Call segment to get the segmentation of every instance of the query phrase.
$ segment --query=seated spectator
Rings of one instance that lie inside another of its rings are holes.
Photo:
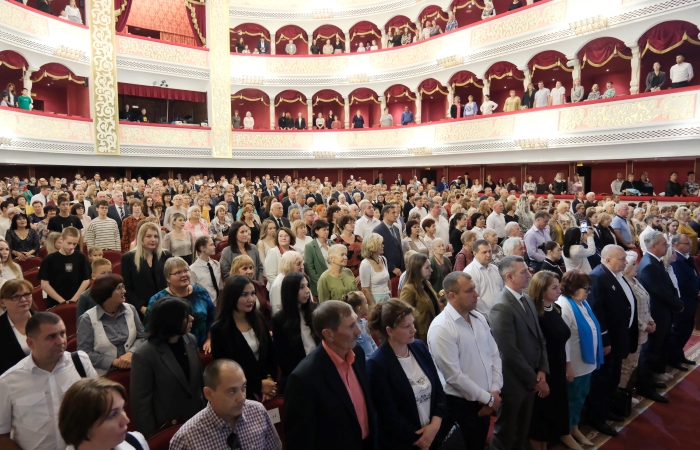
[[[250,382],[239,364],[229,359],[220,359],[209,364],[204,372],[204,396],[208,402],[207,406],[183,425],[173,437],[170,443],[170,450],[225,449],[241,449],[282,450],[282,445],[268,413],[260,403],[246,399],[247,383]]]
[[[239,275],[233,275],[227,279],[220,297],[219,313],[211,331],[212,354],[215,359],[227,358],[237,361],[241,366],[245,374],[248,385],[246,395],[248,399],[264,402],[276,396],[277,392],[277,366],[274,348],[268,327],[256,304],[255,286],[249,278]]]
[[[498,104],[490,100],[490,96],[488,95],[484,95],[484,101],[480,107],[480,111],[485,115],[492,114],[494,110],[498,107]]]
[[[0,354],[0,376],[30,354],[30,349],[27,343],[27,335],[25,329],[27,322],[34,313],[31,309],[32,305],[32,292],[34,288],[30,282],[22,279],[15,279],[4,282],[0,290],[0,306],[5,313],[0,316],[0,338],[3,343],[3,350]]]
[[[666,81],[666,72],[661,71],[661,67],[660,63],[656,62],[653,65],[653,70],[647,75],[646,80],[646,87],[645,92],[657,92],[662,88]]]
[[[289,55],[295,55],[297,51],[297,48],[293,41],[293,40],[290,39],[285,47],[285,52]]]
[[[481,18],[484,19],[495,16],[496,15],[496,11],[493,2],[490,0],[485,0],[484,3],[484,8],[482,12]]]
[[[354,276],[351,270],[346,267],[348,259],[347,254],[347,248],[341,244],[334,244],[328,249],[327,254],[328,270],[322,273],[318,280],[317,286],[319,302],[323,303],[328,300],[339,300],[345,294],[357,290],[357,284]]]
[[[58,414],[58,428],[63,439],[68,446],[68,450],[80,450],[86,448],[98,450],[148,448],[148,445],[142,433],[125,431],[130,421],[125,412],[125,404],[127,400],[126,390],[121,384],[104,378],[87,378],[79,381],[71,386],[63,396]]]
[[[400,300],[412,306],[416,311],[416,320],[415,324],[417,337],[422,340],[426,339],[429,326],[432,321],[438,313],[439,309],[437,301],[438,297],[429,281],[432,271],[430,260],[425,255],[417,253],[411,256],[407,265],[406,276],[405,283],[401,289],[400,294]]]
[[[606,85],[606,91],[603,93],[602,98],[611,98],[615,97],[616,92],[612,82],[608,81]]]
[[[76,4],[76,0],[70,0],[69,4],[65,8],[66,15],[69,21],[76,23],[81,24],[83,23],[80,10],[78,9]]]
[[[11,225],[4,237],[9,247],[12,258],[20,261],[24,261],[29,258],[38,256],[40,248],[40,238],[38,233],[30,227],[28,217],[24,214],[15,214],[12,219]]]
[[[52,307],[66,302],[75,303],[84,290],[89,286],[90,276],[88,272],[87,259],[81,252],[75,251],[80,238],[80,231],[73,227],[66,227],[61,234],[62,243],[59,251],[50,254],[42,261],[39,271],[38,277],[41,282],[41,289],[47,293],[47,306]]]
[[[249,111],[245,113],[247,114],[243,120],[243,128],[246,129],[253,129],[254,127],[254,120],[252,116],[250,111]]]
[[[151,305],[151,312],[148,324],[148,341],[135,351],[132,358],[130,393],[132,413],[136,429],[148,436],[164,424],[176,419],[189,419],[206,405],[202,395],[203,381],[197,338],[190,333],[193,324],[192,309],[187,301],[174,295],[161,297]]]
[[[200,236],[195,243],[195,252],[196,258],[190,267],[191,278],[192,284],[200,287],[208,292],[213,303],[215,304],[223,284],[221,274],[220,262],[212,258],[216,251],[215,245],[212,239],[208,236]]]
[[[601,95],[599,91],[599,87],[598,84],[593,84],[591,91],[588,96],[587,100],[596,100],[601,98]]]
[[[105,274],[96,279],[90,290],[90,295],[96,306],[90,309],[80,317],[77,332],[77,342],[78,350],[84,351],[90,358],[91,362],[99,375],[103,375],[112,368],[125,369],[130,369],[133,352],[146,342],[146,335],[136,309],[133,305],[126,303],[125,290],[122,277],[115,274]]]

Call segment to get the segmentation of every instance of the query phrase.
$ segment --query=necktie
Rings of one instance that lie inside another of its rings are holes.
[[[398,231],[396,229],[392,224],[390,227],[392,235],[396,240],[398,242],[400,242],[400,239],[398,235]]]
[[[212,283],[213,283],[213,286],[214,290],[218,292],[218,283],[212,267],[210,262],[207,262],[207,264]]]
[[[120,205],[119,209],[120,219],[122,219],[123,221],[124,215],[123,207],[121,207]]]
[[[278,228],[281,228],[283,225],[281,219],[275,219],[277,220]]]

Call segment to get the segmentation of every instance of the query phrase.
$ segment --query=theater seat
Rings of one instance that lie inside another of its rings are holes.
[[[200,351],[199,356],[202,372],[212,361],[213,363],[213,356],[211,352],[209,353],[205,353],[202,351]]]
[[[34,268],[36,269],[29,270],[23,273],[23,278],[31,283],[35,287],[39,287],[41,283],[39,279],[38,280],[38,275],[39,269]]]
[[[130,382],[131,370],[117,369],[115,368],[106,373],[104,377],[110,380],[121,384],[124,388],[126,392],[127,401],[125,407],[125,412],[131,421],[128,426],[128,430],[132,431],[136,430],[135,424],[132,416],[129,399],[130,399]]]
[[[219,243],[218,243],[216,247],[216,253],[222,253],[224,249],[228,246],[228,241],[223,241]]]
[[[46,246],[41,246],[39,252],[38,257],[43,259],[44,258],[47,256],[48,252]]]
[[[66,350],[68,352],[72,352],[77,351],[77,337],[72,337],[67,341]]]
[[[279,416],[279,422],[273,424],[275,427],[282,443],[282,449],[286,448],[284,436],[283,424],[284,420],[284,402],[283,397],[277,395],[276,397],[263,403],[263,405],[268,412],[277,409]]]
[[[400,280],[400,277],[395,277],[390,279],[391,285],[391,293],[392,297],[397,298],[399,297],[399,292],[400,292],[398,288]]]
[[[27,258],[25,261],[13,260],[22,268],[22,272],[26,272],[35,269],[39,268],[42,262],[42,259],[37,257],[33,257],[31,258]]]
[[[47,303],[43,296],[43,291],[41,287],[36,287],[32,292],[34,312],[46,311]]]
[[[694,263],[697,271],[700,273],[700,256],[696,255],[695,257],[694,255]]]
[[[220,261],[221,255],[220,251],[219,253],[218,251],[215,255],[211,256],[211,258],[217,261]]]
[[[113,265],[121,261],[121,253],[113,250],[104,250],[103,253],[103,258],[108,259]]]
[[[170,441],[174,435],[175,435],[182,425],[177,422],[173,424],[169,423],[165,425],[151,435],[147,440],[148,445],[151,450],[169,450]]]
[[[121,275],[121,263],[119,262],[115,262],[117,263],[113,263],[112,268],[112,273],[119,275]]]
[[[60,316],[64,323],[66,328],[66,336],[71,337],[77,334],[77,304],[73,303],[68,303],[66,304],[61,304],[53,307],[48,310],[49,311],[56,314]]]

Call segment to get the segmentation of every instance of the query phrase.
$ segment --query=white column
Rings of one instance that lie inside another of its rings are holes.
[[[483,86],[482,91],[484,96],[487,95],[491,96],[490,95],[490,81],[484,74],[483,81]],[[484,100],[482,97],[482,104]]]
[[[344,30],[345,42],[345,52],[350,54],[351,50],[350,34],[349,30]]]
[[[345,130],[350,128],[349,123],[350,125],[350,107],[349,98],[350,97],[347,96],[343,97],[344,103],[344,116],[345,114],[344,122],[344,126]]]
[[[421,121],[421,108],[422,104],[421,99],[421,93],[417,91],[416,95],[415,106],[416,111],[415,112],[415,123],[420,125]]]
[[[632,50],[631,71],[630,94],[634,95],[639,93],[640,81],[640,72],[641,68],[640,66],[641,58],[639,46],[634,42],[627,46]]]
[[[520,70],[524,73],[525,77],[523,81],[524,91],[527,91],[527,87],[531,82],[531,74],[530,70],[528,66],[526,66],[522,68],[517,68]]]
[[[567,66],[572,68],[572,80],[580,79],[581,77],[581,68],[580,59],[577,59],[579,58],[575,56],[569,57],[567,55],[568,63],[567,61]]]
[[[382,49],[387,48],[387,35],[385,31],[383,29],[381,32],[381,47]]]
[[[31,96],[32,86],[33,86],[33,82],[31,79],[31,75],[36,71],[30,69],[32,68],[28,68],[25,72],[23,78],[23,88],[27,88],[29,96]]]
[[[448,90],[448,94],[446,98],[446,103],[445,118],[451,118],[450,113],[451,107],[454,102],[454,90],[450,84],[448,82],[447,86]],[[457,118],[459,118],[459,111],[457,114]]]
[[[275,55],[276,53],[276,38],[275,33],[270,33],[270,41],[271,39],[270,46],[270,53],[271,55]]]
[[[312,100],[311,102],[312,97],[307,97],[307,117],[308,115],[307,122],[307,126],[308,130],[313,128],[313,123],[314,119],[313,115],[313,111]]]
[[[270,129],[273,130],[276,128],[276,117],[274,101],[274,96],[270,96]]]
[[[381,96],[377,99],[380,101],[381,113],[380,115],[383,115],[384,113],[385,108],[387,107],[386,98],[385,96]]]

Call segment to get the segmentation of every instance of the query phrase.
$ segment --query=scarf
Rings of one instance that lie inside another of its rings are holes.
[[[568,300],[574,313],[575,318],[579,332],[581,352],[583,361],[587,364],[596,364],[596,369],[600,368],[604,361],[602,338],[600,331],[600,326],[588,303],[584,299],[583,304],[586,309],[589,316],[595,324],[598,343],[597,348],[597,355],[594,355],[594,351],[592,331],[588,323],[577,304],[572,298],[564,297]]]

